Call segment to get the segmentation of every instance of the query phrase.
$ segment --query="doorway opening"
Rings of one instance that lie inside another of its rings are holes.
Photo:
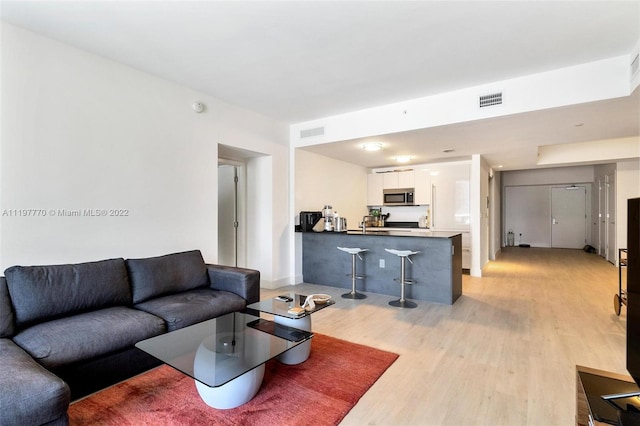
[[[243,267],[260,270],[266,277],[270,276],[272,256],[263,246],[269,246],[271,239],[269,228],[262,225],[262,220],[265,216],[262,212],[271,210],[270,200],[272,176],[271,168],[264,165],[270,164],[270,157],[266,154],[226,145],[218,144],[218,254],[218,264]]]
[[[243,163],[226,159],[219,159],[218,164],[218,264],[229,266],[246,266],[246,177],[246,167]]]
[[[576,249],[583,248],[587,242],[587,191],[585,186],[571,185],[563,187],[551,187],[551,247],[556,248],[569,248]]]

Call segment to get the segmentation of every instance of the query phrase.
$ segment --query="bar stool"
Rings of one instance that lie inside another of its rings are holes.
[[[351,274],[347,274],[347,276],[351,276],[352,280],[352,288],[351,292],[343,294],[342,295],[343,298],[352,299],[365,299],[367,296],[363,294],[356,291],[356,279],[363,279],[367,276],[359,274],[356,274],[356,256],[363,261],[363,259],[360,254],[361,253],[369,250],[368,249],[354,248],[340,247],[336,247],[340,250],[351,254],[352,258],[352,269]]]
[[[411,301],[405,299],[405,284],[409,285],[415,283],[415,281],[411,279],[407,279],[405,276],[405,259],[412,263],[410,256],[417,254],[420,251],[403,250],[389,249],[385,248],[385,251],[396,255],[401,258],[401,274],[400,278],[401,290],[400,300],[390,301],[389,305],[396,307],[407,308],[416,308],[417,304]]]

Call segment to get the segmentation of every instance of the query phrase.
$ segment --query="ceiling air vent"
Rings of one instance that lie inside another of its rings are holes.
[[[319,128],[314,128],[302,130],[300,132],[300,137],[301,139],[319,136],[323,136],[324,134],[324,127],[317,127]]]
[[[498,92],[500,93],[489,94],[487,95],[483,95],[479,97],[479,107],[482,108],[491,106],[500,105],[503,103],[502,96],[502,92]]]

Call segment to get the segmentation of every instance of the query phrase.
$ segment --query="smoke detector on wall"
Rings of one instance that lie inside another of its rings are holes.
[[[192,105],[193,110],[197,113],[201,113],[204,112],[205,108],[205,105],[201,102],[194,102]]]

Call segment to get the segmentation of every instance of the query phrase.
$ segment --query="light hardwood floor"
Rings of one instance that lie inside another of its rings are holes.
[[[262,291],[262,298],[274,296],[286,289],[306,294],[315,293],[330,293],[338,303],[313,315],[313,331],[397,353],[401,356],[361,399],[340,424],[347,425],[575,425],[575,364],[626,374],[625,357],[626,307],[618,318],[614,313],[613,297],[618,291],[618,269],[597,255],[577,250],[525,248],[505,248],[497,260],[486,265],[482,279],[463,275],[463,296],[452,306],[418,301],[418,308],[402,310],[386,304],[394,297],[369,293],[367,299],[352,301],[339,297],[346,289],[308,284]]]

